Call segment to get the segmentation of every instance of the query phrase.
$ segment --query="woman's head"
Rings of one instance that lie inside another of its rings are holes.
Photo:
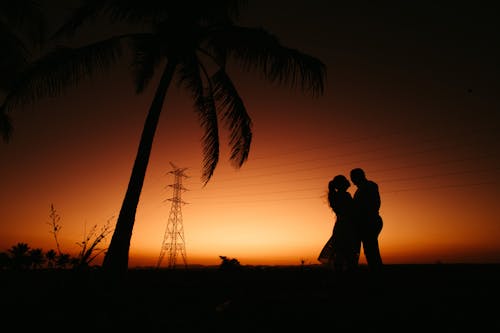
[[[351,185],[347,178],[345,176],[341,175],[336,175],[329,183],[329,189],[330,191],[335,190],[339,190],[343,191],[347,190],[350,186]]]

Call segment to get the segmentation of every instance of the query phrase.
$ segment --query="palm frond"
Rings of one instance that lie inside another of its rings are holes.
[[[161,51],[161,40],[155,34],[142,34],[138,35],[135,35],[131,40],[133,55],[132,67],[135,85],[136,85],[136,92],[140,93],[145,89],[152,78],[155,70],[160,63],[163,57],[164,57]]]
[[[29,0],[19,0],[15,1],[0,1],[0,22],[8,26],[12,31],[16,31],[19,35],[23,37],[25,42],[32,43],[37,46],[40,46],[43,42],[45,38],[47,23],[40,6],[37,2]]]
[[[209,1],[199,0],[195,2],[194,6],[190,6],[193,10],[197,10],[196,14],[199,22],[208,26],[216,26],[222,24],[227,24],[240,17],[241,8],[246,5],[248,1],[244,0],[215,0]]]
[[[229,15],[235,18],[239,18],[241,9],[247,5],[248,4],[248,0],[221,0],[225,3],[224,8],[226,8],[228,16]]]
[[[178,72],[178,78],[177,83],[179,87],[183,86],[191,92],[196,104],[198,98],[203,95],[204,88],[201,71],[200,70],[200,63],[195,55],[193,54],[188,57],[187,56],[183,58],[180,64]]]
[[[90,76],[95,72],[107,70],[114,64],[121,53],[121,42],[122,36],[118,36],[96,43],[85,46],[77,49],[64,47],[60,47],[55,49],[31,64],[19,77],[5,101],[4,107],[6,112],[16,106],[34,102],[42,98],[50,96],[58,96],[66,89],[77,84],[83,79]]]
[[[202,182],[206,185],[213,175],[219,160],[220,145],[219,138],[218,121],[215,102],[211,92],[207,96],[203,97],[197,102],[199,114],[200,123],[205,132],[202,138],[203,148],[203,165]]]
[[[286,84],[293,88],[298,86],[302,91],[310,92],[314,95],[322,95],[324,88],[324,82],[326,78],[326,66],[318,59],[294,49],[284,47],[277,38],[265,30],[260,28],[251,28],[228,25],[221,29],[212,31],[208,44],[212,48],[207,51],[212,54],[226,54],[242,64],[243,67],[248,70],[257,70],[261,72],[267,80],[281,84]]]
[[[186,58],[181,64],[179,71],[179,85],[184,85],[192,94],[194,105],[199,117],[200,124],[204,131],[202,139],[203,151],[203,165],[202,180],[205,186],[213,175],[219,160],[219,151],[220,145],[219,140],[218,119],[212,89],[206,71],[194,54],[191,58]],[[208,87],[204,89],[203,78],[206,78]]]
[[[149,22],[154,24],[164,20],[177,19],[181,16],[184,20],[189,17],[192,20],[200,22],[205,21],[213,22],[222,18],[237,17],[242,6],[248,2],[244,0],[210,0],[212,1],[200,0],[169,1],[161,0],[142,0],[139,2],[136,0],[108,0],[103,13],[113,20],[131,23]]]
[[[231,149],[230,160],[236,168],[241,167],[248,157],[252,138],[252,122],[247,112],[243,102],[232,82],[224,70],[220,69],[210,78],[214,88],[214,97],[217,104],[217,108],[222,114],[225,126],[230,130],[230,139],[229,143]]]
[[[27,64],[30,56],[28,48],[25,44],[10,27],[6,25],[0,20],[0,40],[3,50],[0,60],[0,89],[5,90],[10,89],[14,78]]]
[[[104,0],[99,12],[113,21],[132,23],[138,23],[155,24],[167,20],[187,19],[199,22],[211,22],[225,20],[237,17],[241,7],[248,1],[242,0],[210,0],[212,1],[200,0],[168,1],[161,0]]]
[[[82,0],[82,4],[73,11],[73,12],[63,25],[58,28],[51,38],[55,39],[59,39],[65,37],[71,37],[75,34],[78,29],[89,22],[95,21],[97,17],[103,13],[109,2],[109,0]]]
[[[80,28],[86,24],[94,21],[100,17],[106,18],[113,22],[142,23],[152,23],[157,22],[164,18],[166,9],[171,5],[172,1],[156,0],[143,0],[139,1],[135,0],[83,0],[83,4],[75,9],[69,18],[54,34],[53,38],[58,39],[62,37],[72,37],[76,32]]]
[[[139,1],[135,0],[108,0],[108,4],[103,13],[113,21],[132,23],[154,23],[166,18],[167,14],[172,5],[180,1],[150,0],[143,0]]]

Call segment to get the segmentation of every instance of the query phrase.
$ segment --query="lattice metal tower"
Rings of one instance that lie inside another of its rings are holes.
[[[174,175],[174,184],[168,185],[173,188],[173,197],[167,200],[172,202],[171,208],[165,232],[160,254],[157,265],[157,268],[159,268],[165,255],[168,256],[167,268],[175,268],[177,263],[177,255],[181,256],[185,267],[187,268],[187,263],[182,216],[181,206],[187,203],[181,200],[181,196],[182,192],[188,190],[182,186],[182,179],[189,177],[183,173],[188,168],[177,168],[171,161],[170,163],[174,170],[168,172]]]

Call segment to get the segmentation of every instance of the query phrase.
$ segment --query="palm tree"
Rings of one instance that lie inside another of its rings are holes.
[[[56,267],[60,268],[65,269],[72,259],[72,257],[68,254],[60,253],[62,254],[57,255],[56,262]]]
[[[205,186],[212,176],[219,160],[219,131],[220,123],[230,131],[230,161],[235,168],[240,168],[248,158],[252,137],[252,122],[244,104],[227,71],[227,64],[232,61],[248,70],[258,70],[269,81],[296,87],[315,96],[322,94],[327,69],[321,61],[300,51],[283,46],[277,38],[264,29],[244,27],[235,24],[242,2],[237,0],[222,0],[158,1],[154,0],[128,1],[106,0],[99,1],[88,0],[73,15],[56,35],[73,34],[84,23],[100,15],[127,22],[148,24],[148,30],[115,36],[77,49],[59,48],[38,61],[18,80],[15,93],[10,95],[3,107],[7,111],[18,104],[61,93],[65,87],[75,84],[95,71],[107,68],[121,56],[122,42],[128,41],[132,51],[132,66],[137,93],[144,91],[158,70],[160,78],[146,118],[131,175],[111,241],[103,262],[103,269],[108,272],[122,274],[128,269],[128,254],[136,213],[155,133],[167,91],[173,81],[190,91],[203,129],[203,167],[202,180]]]
[[[47,260],[47,267],[49,268],[53,268],[56,261],[57,256],[57,252],[53,249],[49,249],[45,254],[45,256]]]
[[[29,251],[30,263],[33,269],[39,269],[46,261],[43,251],[41,248],[34,248],[36,249],[32,249]]]
[[[12,264],[15,269],[25,269],[29,267],[30,263],[30,258],[29,253],[31,249],[30,248],[28,244],[20,242],[12,246],[8,251],[10,254]]]
[[[8,252],[0,252],[0,270],[3,270],[7,268],[10,268],[11,264],[11,259]]]
[[[37,47],[41,46],[44,39],[46,21],[40,9],[36,2],[28,0],[19,0],[17,1],[0,1],[0,42],[2,46],[2,55],[0,58],[0,97],[5,97],[12,88],[16,78],[22,70],[24,70],[33,55],[31,51],[36,51]],[[3,137],[4,141],[8,141],[12,131],[12,125],[9,116],[4,112],[0,112],[0,133]]]

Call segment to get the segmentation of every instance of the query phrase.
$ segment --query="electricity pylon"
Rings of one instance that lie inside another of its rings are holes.
[[[168,256],[167,268],[175,268],[177,261],[177,255],[180,254],[182,258],[185,268],[187,268],[187,264],[183,226],[181,206],[187,203],[181,200],[181,196],[182,192],[188,190],[182,186],[182,179],[189,177],[183,173],[188,168],[177,168],[171,161],[170,163],[174,170],[168,172],[174,175],[174,184],[168,185],[173,188],[173,197],[167,200],[172,202],[171,208],[165,232],[160,254],[157,265],[157,268],[159,268],[166,253]]]

